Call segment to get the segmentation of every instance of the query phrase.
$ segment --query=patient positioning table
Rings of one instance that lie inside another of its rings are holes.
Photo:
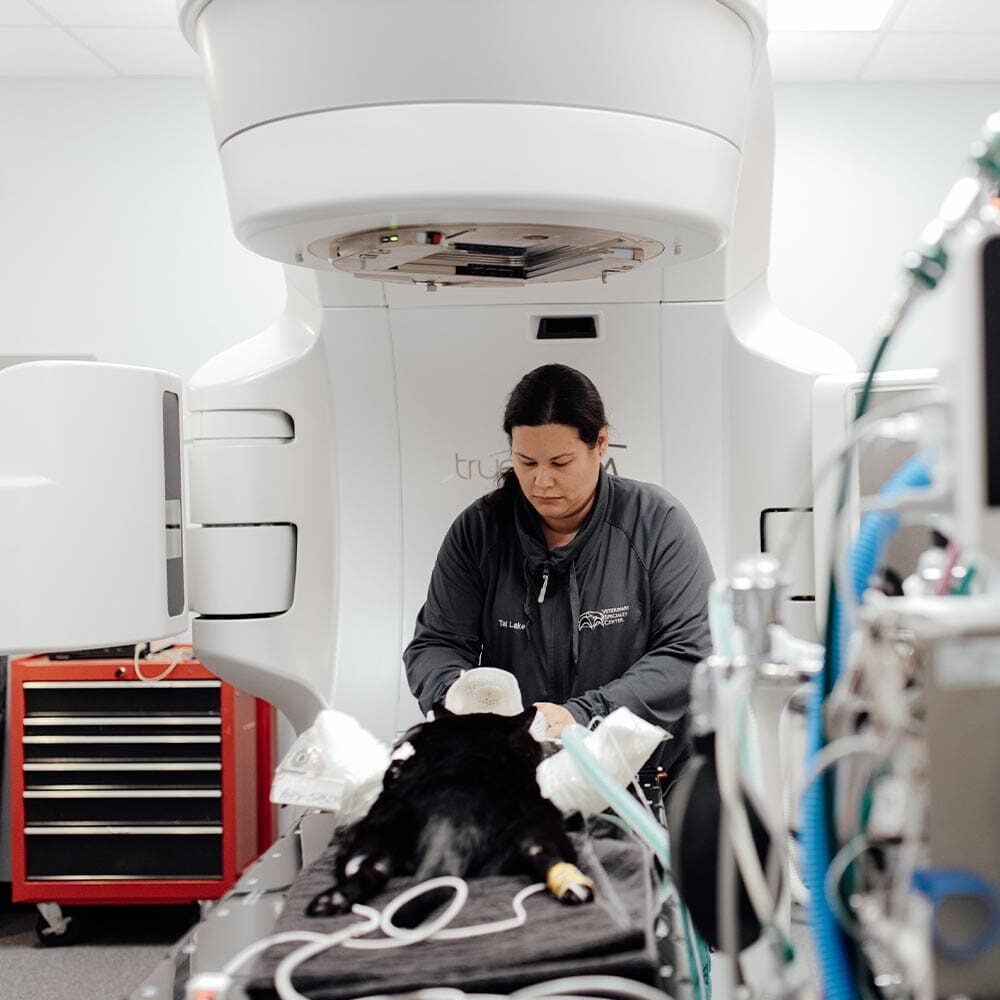
[[[520,928],[459,941],[426,941],[388,951],[364,951],[333,947],[300,966],[293,979],[296,988],[312,1000],[324,1000],[402,992],[426,986],[450,986],[473,992],[509,993],[525,985],[565,976],[591,974],[616,975],[684,995],[687,984],[674,979],[677,910],[664,911],[658,901],[658,876],[647,851],[603,822],[590,840],[577,839],[580,867],[595,880],[595,902],[567,907],[542,891],[525,899],[526,921]],[[329,815],[312,814],[277,842],[170,952],[130,996],[132,1000],[179,1000],[193,974],[221,970],[236,953],[256,940],[288,930],[329,933],[358,921],[359,917],[313,918],[304,915],[307,902],[332,882]],[[469,880],[469,899],[449,927],[459,927],[512,917],[512,898],[530,883],[526,876],[498,876]],[[274,945],[237,972],[225,1000],[269,1000],[277,995],[272,982],[277,964],[296,944]],[[399,878],[369,904],[380,910],[415,880]]]
[[[315,1000],[334,1000],[365,995],[396,993],[429,986],[452,986],[471,992],[507,993],[532,983],[577,974],[615,974],[657,986],[662,963],[656,945],[657,891],[647,852],[632,841],[601,838],[577,843],[580,867],[595,880],[596,901],[571,907],[560,903],[543,891],[526,899],[527,920],[521,927],[486,936],[455,940],[429,940],[384,952],[331,948],[301,965],[293,980],[298,991]],[[312,918],[303,915],[310,898],[331,884],[333,847],[296,878],[274,931],[306,930],[329,934],[358,922],[358,917]],[[532,881],[526,876],[494,876],[469,880],[470,899],[449,927],[454,928],[506,919],[512,916],[511,899]],[[297,946],[293,943],[273,946],[258,960],[246,989],[252,1000],[269,1000],[277,995],[273,989],[273,974],[280,960]],[[415,883],[414,879],[397,878],[369,904],[380,911],[397,895]]]

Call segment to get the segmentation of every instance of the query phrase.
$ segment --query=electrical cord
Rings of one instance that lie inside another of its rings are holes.
[[[158,653],[150,653],[146,658],[147,663],[167,663],[165,669],[155,676],[150,677],[144,674],[140,666],[140,654],[150,646],[147,642],[135,644],[133,659],[134,670],[138,679],[145,683],[152,684],[157,683],[165,679],[176,669],[177,665],[186,659],[191,658],[191,653],[185,646],[177,647],[168,657]]]

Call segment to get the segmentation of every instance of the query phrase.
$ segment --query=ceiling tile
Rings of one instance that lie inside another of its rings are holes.
[[[115,76],[114,70],[59,27],[40,28],[28,27],[0,27],[0,77],[38,78],[43,77],[90,77]]]
[[[175,0],[34,0],[37,6],[48,13],[59,23],[71,27],[171,27],[177,25],[177,10]]]
[[[773,77],[776,81],[831,81],[855,80],[880,38],[877,32],[771,32],[768,42],[768,51]]]
[[[767,22],[776,31],[870,31],[879,30],[895,0],[840,0],[821,2],[814,0],[769,0],[767,7]]]
[[[1000,4],[995,0],[920,0],[908,0],[892,25],[894,31],[915,32],[954,32],[963,33],[1000,32]]]
[[[891,33],[885,37],[862,74],[862,79],[867,81],[892,82],[979,82],[1000,81],[1000,34]]]
[[[109,62],[124,76],[199,76],[201,70],[198,56],[189,46],[177,28],[77,28],[74,33],[82,42]]]
[[[46,26],[51,25],[51,21],[25,0],[0,0],[0,26]]]

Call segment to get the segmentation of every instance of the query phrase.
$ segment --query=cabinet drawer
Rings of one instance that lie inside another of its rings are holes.
[[[201,824],[218,825],[221,821],[221,790],[158,790],[123,788],[107,788],[98,790],[55,791],[51,790],[25,791],[24,796],[24,820],[28,826],[51,824],[99,824],[156,825],[175,824],[180,825]]]
[[[23,684],[26,716],[63,716],[76,719],[82,716],[219,715],[221,683],[216,680],[200,681],[163,681],[152,684],[130,681],[27,681]]]
[[[222,841],[220,828],[172,827],[145,828],[132,826],[105,827],[97,830],[84,827],[67,829],[25,826],[26,875],[29,880],[154,879],[216,879],[222,875]]]
[[[25,790],[98,790],[102,788],[123,786],[171,789],[187,788],[196,789],[216,789],[221,787],[221,762],[208,762],[167,760],[162,762],[142,762],[128,761],[106,762],[71,761],[54,762],[38,761],[25,764],[23,770]]]
[[[115,760],[154,761],[161,759],[207,761],[220,760],[221,739],[216,736],[177,736],[171,737],[149,736],[102,737],[84,736],[25,736],[22,741],[25,761],[111,761]]]
[[[148,717],[122,716],[97,716],[86,718],[69,718],[57,716],[31,716],[24,719],[24,734],[34,736],[76,736],[95,737],[99,736],[128,737],[149,736],[163,737],[211,735],[220,731],[221,719],[217,716],[196,717],[184,716],[152,716]]]

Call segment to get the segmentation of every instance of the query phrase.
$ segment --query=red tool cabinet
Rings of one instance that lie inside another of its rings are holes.
[[[12,866],[12,897],[15,902],[100,903],[182,903],[221,897],[247,865],[271,844],[273,814],[267,800],[272,767],[270,706],[218,680],[196,660],[181,661],[164,679],[148,683],[137,676],[131,659],[60,661],[40,656],[12,660],[9,666],[11,712],[9,722]],[[141,662],[142,672],[155,677],[164,664]]]

